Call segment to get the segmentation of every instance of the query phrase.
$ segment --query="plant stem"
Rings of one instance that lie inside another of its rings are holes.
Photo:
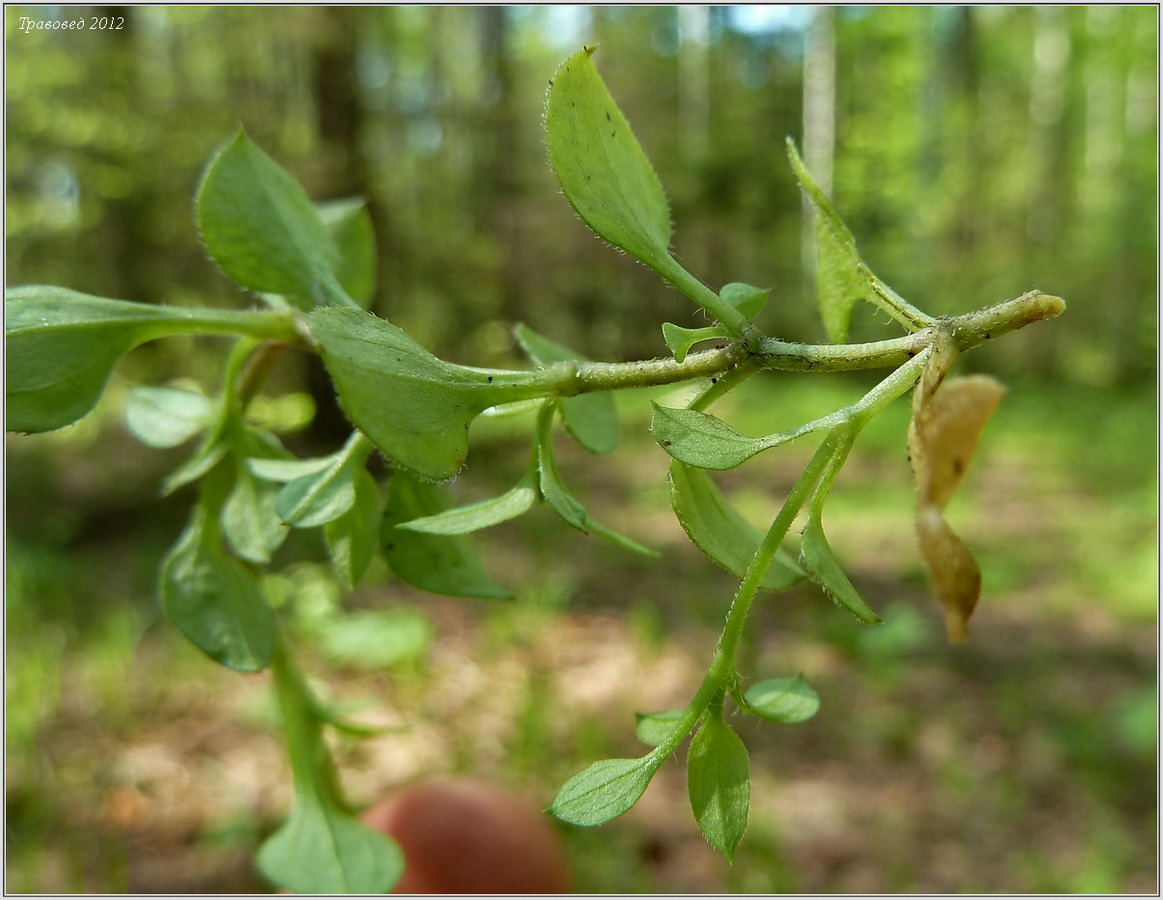
[[[668,256],[663,267],[659,269],[660,274],[691,299],[700,305],[731,333],[738,337],[745,350],[753,350],[758,344],[761,336],[755,326],[735,307],[686,270],[672,257]]]
[[[764,338],[750,355],[738,342],[730,341],[723,346],[688,355],[682,364],[669,357],[623,363],[607,363],[584,361],[559,363],[537,373],[529,396],[570,396],[581,393],[673,384],[696,378],[721,376],[750,359],[761,370],[836,372],[902,366],[931,344],[940,329],[951,334],[959,350],[965,350],[1038,321],[1060,315],[1065,305],[1061,298],[1032,291],[1018,298],[964,315],[937,320],[937,324],[897,338],[865,343],[815,345]]]
[[[244,411],[260,389],[289,345],[284,342],[267,341],[263,343],[250,358],[242,375],[238,393],[240,404]]]
[[[800,510],[809,497],[820,475],[824,471],[838,444],[838,435],[833,431],[821,444],[791,489],[784,503],[761,542],[745,573],[728,613],[722,634],[708,673],[708,678],[713,678],[720,687],[729,687],[734,678],[735,655],[750,608],[762,581],[779,547]]]
[[[322,725],[317,711],[318,703],[286,648],[281,635],[277,635],[270,666],[296,792],[302,796],[312,797],[328,806],[344,808],[334,766],[322,736]]]
[[[719,378],[712,378],[712,384],[690,401],[687,408],[698,411],[703,411],[721,396],[733,389],[758,371],[758,367],[753,361],[748,361],[727,372]]]
[[[287,342],[297,342],[300,337],[293,314],[287,311],[191,309],[166,307],[166,318],[158,322],[157,329],[160,337],[181,333],[206,334],[224,334]]]
[[[763,578],[794,519],[810,495],[821,473],[832,458],[838,443],[831,433],[820,446],[793,487],[749,564],[727,615],[722,634],[706,676],[681,717],[675,724],[667,739],[648,755],[660,761],[674,751],[716,697],[726,690],[734,690],[736,652],[750,608]]]
[[[909,303],[875,275],[862,262],[859,267],[867,281],[872,292],[871,302],[908,330],[914,332],[934,325],[936,320]]]

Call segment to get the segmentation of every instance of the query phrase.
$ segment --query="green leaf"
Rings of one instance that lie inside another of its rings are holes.
[[[365,201],[356,198],[317,204],[316,208],[336,245],[339,253],[338,263],[334,268],[335,276],[348,295],[365,309],[369,307],[374,296],[376,277],[376,249],[374,227]]]
[[[585,533],[592,532],[628,550],[649,556],[658,556],[656,551],[637,542],[592,519],[581,503],[568,492],[557,468],[553,452],[552,431],[552,415],[543,414],[538,426],[538,437],[536,449],[536,462],[538,473],[538,486],[541,496],[566,523]]]
[[[730,505],[717,486],[705,471],[676,461],[670,467],[671,500],[676,517],[694,544],[713,561],[737,577],[742,578],[761,541],[760,533]],[[781,547],[760,585],[769,590],[781,590],[801,580],[804,573]]]
[[[492,599],[510,599],[512,594],[498,586],[489,576],[465,537],[426,534],[397,527],[402,523],[443,512],[451,506],[446,489],[438,485],[420,481],[402,470],[394,473],[382,530],[382,540],[387,561],[396,574],[407,583],[433,593]]]
[[[619,425],[613,396],[606,392],[593,392],[566,398],[561,401],[562,414],[567,429],[582,446],[594,453],[600,454],[610,452],[617,446],[619,439]],[[547,368],[559,362],[572,361],[588,361],[587,358],[537,334],[522,324],[518,324],[515,329],[516,338],[524,351],[540,368]]]
[[[747,751],[741,740],[719,715],[708,713],[691,743],[688,753],[688,790],[693,812],[702,832],[709,842],[730,861],[746,829],[749,810],[750,781]]]
[[[786,444],[799,437],[844,422],[853,407],[848,407],[788,430],[756,438],[744,437],[719,418],[697,410],[665,407],[653,404],[651,430],[657,442],[669,455],[682,462],[705,469],[724,470],[734,468],[760,452]]]
[[[96,404],[113,369],[121,357],[140,344],[166,336],[185,333],[245,333],[264,328],[269,332],[282,318],[274,314],[171,308],[100,298],[53,286],[25,286],[5,290],[6,426],[10,431],[43,432],[66,426],[86,415]]]
[[[178,446],[212,424],[214,416],[214,405],[205,395],[192,391],[163,387],[137,386],[129,391],[125,408],[126,428],[140,441],[150,447],[169,448]]]
[[[664,450],[678,461],[704,469],[723,470],[734,468],[761,451],[776,445],[763,438],[755,439],[744,437],[719,418],[697,410],[662,407],[653,402],[653,414],[650,428],[655,439]]]
[[[354,476],[354,488],[355,498],[352,507],[340,517],[327,523],[323,528],[329,554],[337,575],[346,588],[353,589],[364,575],[379,545],[380,523],[383,511],[383,502],[379,487],[374,478],[364,469],[359,469]]]
[[[404,872],[404,857],[398,845],[387,836],[364,826],[352,817],[306,797],[300,797],[290,818],[259,849],[256,860],[259,869],[268,880],[282,889],[302,894],[382,894],[388,892]]]
[[[846,608],[861,621],[867,624],[879,624],[883,621],[862,599],[838,563],[825,536],[819,516],[810,513],[801,537],[800,552],[800,562],[813,581],[819,584],[832,599]]]
[[[854,237],[832,206],[831,202],[806,169],[790,137],[787,143],[789,159],[800,184],[816,209],[817,290],[821,314],[829,340],[837,344],[846,340],[853,306],[868,292],[867,282],[861,271],[862,262],[856,251]]]
[[[639,740],[652,747],[657,747],[670,737],[678,720],[685,714],[686,710],[679,709],[648,713],[636,713],[636,734]]]
[[[269,562],[272,555],[285,540],[290,528],[281,521],[276,509],[277,488],[267,482],[259,481],[243,463],[237,466],[235,485],[222,510],[221,523],[224,536],[236,554],[247,561],[262,564]]]
[[[622,814],[632,807],[642,795],[662,760],[649,755],[638,759],[607,759],[598,761],[573,776],[563,785],[548,811],[560,820],[579,826],[593,826],[602,824]]]
[[[543,417],[539,425],[537,451],[538,485],[542,497],[557,514],[568,524],[585,533],[589,532],[587,516],[584,506],[572,496],[564,486],[554,458],[552,435],[552,416]]]
[[[278,492],[276,506],[278,516],[289,525],[299,528],[311,528],[325,524],[338,518],[350,510],[355,501],[354,479],[361,466],[356,464],[344,454],[339,456],[325,469],[299,477],[289,482]]]
[[[720,291],[720,296],[735,307],[748,319],[753,319],[762,311],[771,293],[771,289],[762,289],[743,283],[736,283],[726,284]]]
[[[461,535],[492,526],[517,517],[527,512],[539,497],[534,473],[531,469],[517,484],[503,495],[447,510],[436,515],[424,517],[399,524],[399,528],[432,534],[451,535]]]
[[[757,683],[748,688],[744,696],[746,709],[759,717],[778,723],[791,724],[802,722],[813,717],[818,711],[820,704],[819,696],[804,680],[802,674],[791,678],[768,679]]]
[[[311,328],[348,418],[395,462],[431,481],[450,479],[462,468],[467,454],[469,424],[483,409],[506,402],[526,399],[538,393],[531,385],[532,373],[489,371],[453,365],[436,358],[393,324],[361,311],[333,307],[313,310],[310,318]]]
[[[193,521],[163,562],[160,589],[163,609],[179,630],[208,656],[227,667],[243,671],[259,671],[267,665],[272,654],[275,632],[274,619],[257,582],[250,572],[223,550],[212,512],[200,505],[195,512]]]
[[[227,454],[229,447],[222,439],[221,431],[216,431],[207,437],[194,453],[168,476],[163,483],[162,494],[168,496],[180,488],[201,478],[216,466]]]
[[[664,341],[678,363],[683,362],[690,349],[694,344],[707,340],[728,337],[727,331],[720,326],[712,326],[693,329],[682,327],[666,321],[662,326]]]
[[[338,286],[333,272],[340,262],[340,253],[324,221],[299,183],[250,140],[242,129],[218,152],[209,165],[197,192],[196,207],[198,226],[209,253],[226,274],[247,289],[296,297],[305,308],[325,302]]]
[[[860,299],[871,299],[874,283],[887,293],[892,291],[871,273],[858,254],[853,236],[833,207],[830,200],[814,180],[802,162],[793,141],[789,138],[787,142],[788,154],[791,165],[802,187],[816,209],[817,290],[821,314],[829,340],[836,344],[847,340],[852,309]]]
[[[563,192],[581,219],[598,235],[656,270],[668,270],[671,227],[669,209],[663,188],[628,123],[593,65],[588,46],[565,61],[555,74],[549,91],[545,119],[550,163]]]
[[[263,480],[284,483],[325,470],[332,465],[335,459],[339,456],[339,452],[322,457],[303,459],[277,459],[251,458],[247,460],[248,467],[255,476]]]

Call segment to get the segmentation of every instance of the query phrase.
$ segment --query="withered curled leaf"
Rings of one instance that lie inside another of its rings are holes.
[[[959,642],[967,639],[966,625],[977,603],[981,586],[980,569],[968,548],[943,518],[942,511],[962,479],[975,450],[982,430],[1000,402],[1005,390],[1004,386],[994,378],[982,375],[958,377],[941,384],[954,354],[935,351],[916,389],[913,416],[909,431],[909,450],[918,490],[917,532],[921,553],[930,572],[936,593],[945,610],[946,628],[949,640]]]

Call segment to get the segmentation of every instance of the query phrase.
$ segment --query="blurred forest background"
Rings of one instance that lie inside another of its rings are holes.
[[[757,611],[749,651],[756,677],[802,671],[824,698],[818,719],[796,728],[741,723],[756,777],[752,826],[733,868],[714,857],[689,820],[680,766],[667,766],[636,811],[602,830],[565,829],[579,891],[1154,892],[1156,887],[1157,8],[1139,7],[51,7],[6,7],[6,284],[53,283],[101,296],[186,306],[248,303],[205,256],[192,218],[191,198],[206,159],[240,125],[319,200],[359,195],[369,199],[380,256],[376,309],[444,358],[484,366],[520,365],[510,326],[519,321],[598,360],[662,355],[659,321],[700,324],[691,304],[641,266],[601,245],[575,218],[551,179],[540,126],[545,87],[557,64],[584,42],[601,46],[595,61],[668,189],[682,262],[713,287],[735,279],[776,289],[759,326],[785,339],[822,340],[812,293],[810,233],[783,147],[792,134],[878,275],[928,313],[959,313],[1039,288],[1067,299],[1067,315],[982,349],[963,365],[1001,375],[1011,386],[952,514],[982,562],[986,589],[971,644],[946,647],[913,543],[903,403],[863,436],[831,503],[830,541],[887,625],[864,630],[804,586]],[[160,616],[153,593],[156,564],[180,530],[186,498],[156,500],[161,476],[183,456],[138,448],[119,423],[126,386],[191,377],[214,389],[223,345],[210,339],[177,339],[143,347],[122,364],[99,410],[73,428],[7,441],[7,890],[237,892],[260,889],[249,855],[287,805],[287,781],[262,678],[222,672],[182,642]],[[596,517],[664,550],[664,563],[644,563],[537,521],[483,533],[479,544],[520,593],[505,609],[423,596],[382,574],[340,605],[310,541],[289,542],[273,585],[319,674],[340,697],[375,698],[369,712],[406,728],[369,744],[336,744],[352,794],[363,802],[419,777],[450,772],[482,773],[546,803],[564,778],[598,755],[634,755],[632,710],[683,704],[709,654],[732,584],[690,547],[667,509],[664,457],[645,431],[650,403],[642,393],[624,398],[624,444],[611,459],[562,458]],[[288,356],[256,410],[299,453],[333,449],[345,428],[318,366]],[[729,412],[742,432],[756,434],[852,402],[868,379],[756,378]],[[471,498],[509,487],[524,463],[524,426],[477,426],[478,446],[456,488]],[[794,478],[798,456],[779,450],[722,480],[758,522]],[[122,30],[20,31],[19,18],[125,17]],[[872,314],[857,316],[855,340],[890,333]]]

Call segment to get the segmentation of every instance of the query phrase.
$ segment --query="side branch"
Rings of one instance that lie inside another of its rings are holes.
[[[838,372],[902,366],[932,343],[938,330],[951,335],[959,350],[969,349],[1032,323],[1060,315],[1066,306],[1063,299],[1034,290],[1012,300],[960,316],[942,318],[930,327],[897,338],[863,343],[817,345],[763,338],[755,351],[749,353],[735,339],[713,349],[688,355],[681,364],[669,357],[623,363],[579,362],[560,363],[542,371],[529,396],[570,396],[581,393],[674,384],[697,378],[720,376],[746,362],[765,370]]]

